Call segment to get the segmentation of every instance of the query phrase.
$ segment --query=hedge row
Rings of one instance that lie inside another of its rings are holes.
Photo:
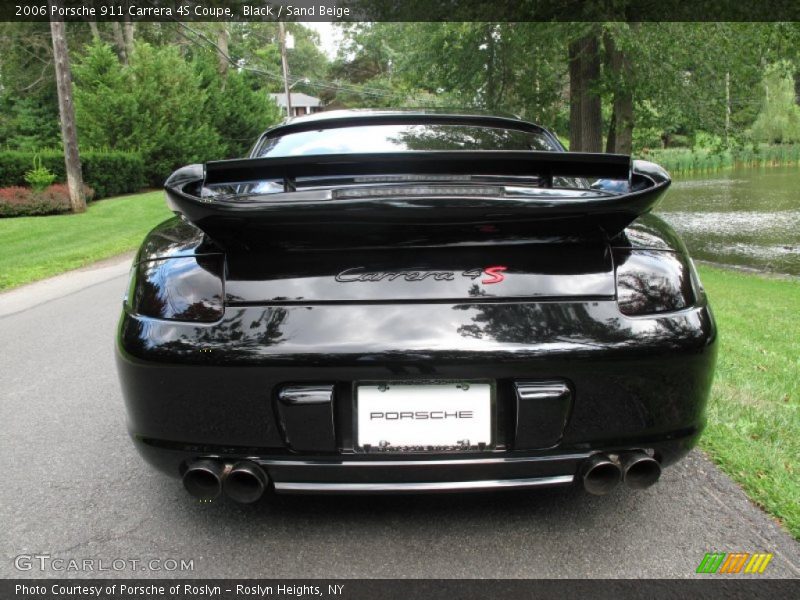
[[[48,186],[45,190],[36,191],[27,187],[13,186],[0,189],[0,218],[6,217],[33,216],[65,213],[71,210],[69,191],[66,184],[59,184]],[[94,191],[88,186],[84,185],[84,191],[87,201],[93,199]]]
[[[81,155],[81,159],[84,183],[94,189],[96,199],[140,191],[146,184],[144,173],[144,161],[137,153],[118,151],[83,151]],[[9,150],[0,150],[0,187],[26,186],[25,173],[33,168],[34,157],[41,159],[41,164],[55,174],[58,182],[66,182],[64,154],[56,150],[43,150],[38,153]]]

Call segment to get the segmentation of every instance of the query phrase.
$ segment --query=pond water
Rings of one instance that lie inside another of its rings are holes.
[[[687,245],[694,259],[800,276],[800,168],[796,167],[732,170],[717,174],[692,177],[683,176],[675,181],[655,211],[679,232]]]

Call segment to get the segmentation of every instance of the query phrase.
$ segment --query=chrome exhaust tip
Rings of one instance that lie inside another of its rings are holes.
[[[622,454],[620,460],[624,482],[630,487],[636,489],[644,489],[653,485],[659,480],[661,473],[661,467],[658,461],[641,451]]]
[[[595,455],[588,459],[583,469],[582,478],[584,489],[588,492],[595,495],[603,495],[609,493],[620,482],[622,475],[620,466],[604,454]]]
[[[216,499],[220,495],[222,488],[222,481],[225,467],[222,463],[211,459],[199,459],[188,464],[183,474],[182,479],[183,484],[188,493],[197,499],[208,501]]]
[[[260,499],[266,489],[268,482],[268,478],[265,472],[256,464],[248,461],[241,461],[234,464],[230,471],[224,479],[223,488],[226,495],[233,500],[237,502],[246,504],[255,502]]]

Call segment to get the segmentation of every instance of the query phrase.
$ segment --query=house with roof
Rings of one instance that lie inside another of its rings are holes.
[[[323,106],[320,99],[300,92],[290,92],[291,105],[292,109],[292,116],[299,116],[314,113],[323,110]],[[285,93],[270,93],[271,96],[282,110],[285,114],[287,106]]]

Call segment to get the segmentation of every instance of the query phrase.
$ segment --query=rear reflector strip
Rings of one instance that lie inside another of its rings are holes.
[[[461,491],[474,491],[504,489],[514,489],[568,485],[574,482],[574,475],[559,476],[521,479],[466,481],[446,482],[410,482],[388,483],[339,483],[273,482],[276,493],[340,494],[349,493],[365,494],[370,493],[456,492]]]

